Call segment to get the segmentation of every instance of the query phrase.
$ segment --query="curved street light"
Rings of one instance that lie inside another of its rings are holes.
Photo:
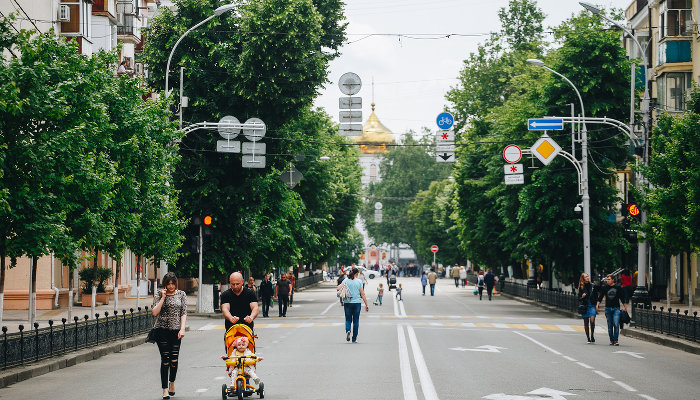
[[[235,8],[236,4],[231,3],[226,5],[221,6],[214,10],[214,14],[190,28],[178,39],[170,53],[167,63],[165,73],[165,92],[167,96],[169,93],[169,72],[171,60],[175,50],[184,37],[191,32],[215,17]]]
[[[590,275],[591,271],[590,234],[590,200],[588,182],[588,167],[587,154],[588,150],[587,135],[587,129],[585,119],[585,112],[583,100],[576,86],[566,77],[545,65],[543,61],[536,59],[528,59],[527,62],[531,64],[545,69],[565,80],[574,90],[578,97],[582,111],[581,110],[583,126],[582,124],[581,148],[582,152],[581,161],[581,178],[582,194],[583,220],[583,243],[584,265],[584,272]]]

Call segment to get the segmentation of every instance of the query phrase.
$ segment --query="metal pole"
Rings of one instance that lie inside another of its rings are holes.
[[[543,64],[542,67],[565,80],[575,91],[578,97],[582,111],[581,113],[583,122],[581,143],[582,153],[581,157],[582,177],[581,181],[582,189],[583,225],[583,244],[584,266],[584,272],[590,276],[591,270],[590,228],[590,200],[588,182],[588,156],[587,129],[585,119],[585,110],[581,95],[575,85],[569,79]]]
[[[180,86],[179,95],[180,99],[179,120],[179,129],[182,129],[183,119],[183,108],[182,104],[183,95],[184,67],[180,67]]]
[[[433,260],[433,266],[436,267],[436,252],[433,252],[434,257]]]
[[[203,242],[203,238],[202,225],[200,222],[199,228],[199,232],[198,249],[199,257],[198,280],[198,284],[197,305],[197,312],[200,313],[202,312],[202,264]]]
[[[165,91],[166,97],[169,93],[169,73],[171,60],[175,50],[184,37],[192,31],[210,20],[216,16],[216,14],[214,14],[189,29],[178,39],[170,53],[166,66],[165,75]]]

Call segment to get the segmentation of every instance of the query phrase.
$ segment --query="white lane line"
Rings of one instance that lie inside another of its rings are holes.
[[[575,362],[579,365],[587,369],[593,369],[593,367],[582,362]]]
[[[337,306],[338,303],[334,302],[335,303],[331,303],[320,315],[325,315],[333,306]]]
[[[303,323],[299,325],[299,328],[309,328],[314,326],[314,323]]]
[[[403,302],[403,301],[398,302],[400,311],[400,313],[401,318],[407,318],[407,316]]]
[[[414,360],[418,374],[423,394],[425,400],[439,400],[434,386],[417,340],[414,329],[409,325],[407,328],[409,337],[411,344]]]
[[[199,393],[203,393],[208,391],[208,389],[206,388],[201,388],[203,389],[198,389],[194,392]]]
[[[528,336],[522,333],[517,331],[513,331],[513,333],[520,335],[531,341],[536,344],[545,349],[553,353],[554,354],[562,356],[562,353],[559,352]]]
[[[542,328],[536,324],[524,324],[524,326],[531,330],[543,330],[543,328]]]
[[[565,331],[571,332],[575,332],[576,330],[571,327],[572,326],[566,325],[556,325],[560,330]]]
[[[601,371],[595,370],[593,372],[606,379],[612,379],[612,377]]]
[[[492,325],[496,328],[510,329],[508,325],[503,323],[493,323]]]
[[[612,381],[624,389],[631,392],[635,392],[638,391],[634,388],[620,381]]]
[[[413,381],[413,377],[411,372],[411,368],[403,326],[397,326],[398,336],[398,342],[400,366],[403,391],[405,400],[417,400],[417,397]]]
[[[573,362],[577,362],[577,360],[569,356],[564,356],[562,357],[568,360]]]
[[[462,323],[461,326],[470,328],[474,328],[477,326],[473,323]]]
[[[264,328],[277,328],[282,324],[278,323],[271,323],[273,324],[269,324]]]
[[[639,396],[647,400],[658,400],[650,396],[642,394],[639,394]]]
[[[400,316],[398,306],[398,302],[394,296],[392,296],[394,314],[396,318],[400,318]]]

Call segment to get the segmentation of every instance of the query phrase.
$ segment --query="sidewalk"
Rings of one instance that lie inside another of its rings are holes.
[[[94,319],[94,313],[91,313],[91,307],[82,307],[77,305],[72,308],[72,316],[69,318],[68,311],[68,307],[51,310],[37,310],[36,317],[40,329],[49,326],[47,321],[54,320],[54,326],[61,325],[61,318],[71,319],[76,316],[83,320],[85,315],[89,315],[90,319]],[[8,328],[7,333],[19,332],[19,325],[23,325],[25,331],[34,328],[29,326],[29,319],[28,310],[4,310],[3,315],[2,325]],[[122,316],[122,309],[128,314],[133,307],[135,313],[140,306],[142,310],[147,306],[151,308],[153,301],[153,296],[138,298],[120,298],[118,304],[118,315]],[[95,313],[100,313],[100,318],[104,318],[104,313],[108,312],[110,317],[114,317],[115,301],[111,298],[109,304],[96,306]],[[196,307],[197,298],[196,292],[187,296],[188,313],[193,313]]]

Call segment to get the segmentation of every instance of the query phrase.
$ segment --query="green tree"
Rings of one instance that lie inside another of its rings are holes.
[[[265,169],[242,169],[240,155],[222,154],[210,151],[216,147],[216,135],[209,132],[196,131],[184,137],[180,148],[182,160],[175,175],[175,186],[180,192],[180,204],[187,217],[208,214],[213,216],[212,235],[205,238],[204,263],[209,273],[219,277],[236,270],[251,268],[256,273],[275,268],[286,268],[299,262],[314,262],[338,245],[336,233],[347,228],[347,216],[334,223],[333,209],[348,201],[328,191],[337,180],[328,178],[347,171],[325,166],[312,157],[296,162],[294,156],[300,152],[313,154],[302,142],[325,141],[332,127],[310,109],[319,87],[326,82],[328,62],[337,56],[337,49],[344,39],[345,25],[342,21],[342,3],[336,0],[263,0],[241,4],[236,12],[225,13],[187,36],[180,44],[173,58],[173,68],[185,67],[184,92],[190,99],[190,107],[186,109],[185,120],[195,122],[217,120],[225,115],[234,115],[242,121],[258,116],[267,124],[267,165]],[[209,16],[220,3],[214,0],[179,0],[177,14],[166,10],[156,18],[147,32],[147,40],[143,57],[152,73],[150,83],[155,87],[163,87],[165,62],[176,40],[190,27]],[[288,168],[291,161],[306,177],[292,192],[279,180],[279,174]],[[179,267],[184,275],[192,273],[196,255],[186,252]],[[185,236],[194,237],[197,230],[192,225],[185,230]],[[170,72],[174,88],[180,84],[176,73]]]
[[[433,138],[429,135],[424,135],[418,140],[414,139],[412,133],[408,132],[402,138],[401,145],[395,147],[385,154],[380,164],[381,180],[376,183],[370,183],[368,190],[368,200],[363,206],[361,215],[365,222],[369,235],[378,244],[384,243],[397,244],[404,243],[410,245],[412,249],[417,249],[416,230],[409,219],[408,212],[411,200],[416,196],[419,191],[428,189],[432,181],[445,179],[450,173],[452,167],[447,163],[436,163],[435,155],[430,153],[434,147]],[[378,200],[383,206],[383,221],[379,223],[374,222],[374,205]]]

